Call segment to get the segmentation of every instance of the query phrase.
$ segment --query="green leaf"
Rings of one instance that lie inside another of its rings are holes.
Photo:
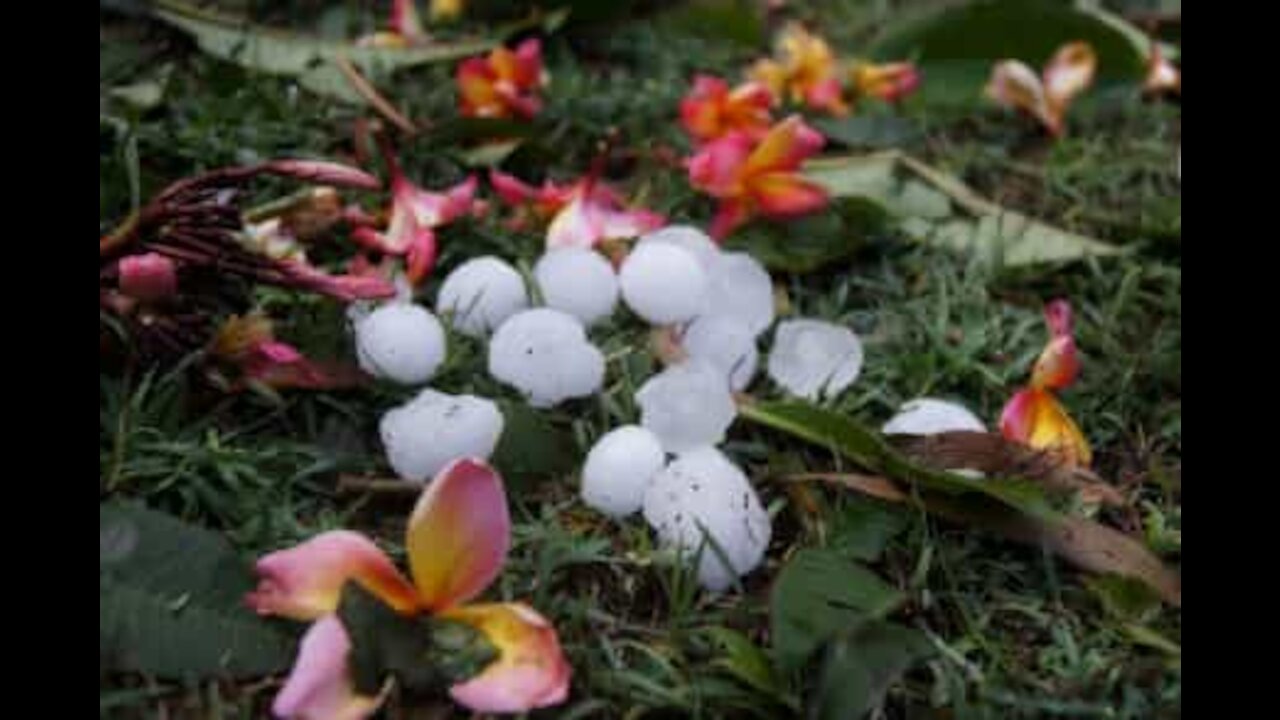
[[[1089,256],[1108,256],[1123,253],[1123,249],[1043,223],[984,199],[957,179],[896,150],[869,154],[822,159],[808,163],[805,173],[808,178],[824,186],[834,198],[860,198],[877,204],[898,222],[900,229],[920,241],[974,254],[985,261],[1010,266],[1074,260]]]
[[[749,0],[692,0],[665,14],[667,18],[677,29],[711,39],[725,40],[750,47],[759,47],[765,43],[766,20],[760,4]]]
[[[259,618],[244,605],[243,597],[255,584],[248,567],[220,535],[135,504],[100,504],[100,659],[103,670],[144,672],[162,678],[185,679],[258,676],[286,669],[293,658],[293,637],[283,626]]]
[[[806,549],[797,553],[782,570],[772,589],[770,599],[770,622],[774,658],[783,671],[799,669],[814,651],[839,633],[866,619],[884,617],[902,604],[906,597],[870,571],[832,551],[821,549]]]
[[[827,138],[848,146],[877,149],[908,146],[916,143],[924,136],[918,125],[906,118],[896,115],[868,115],[864,114],[841,118],[820,118],[813,121],[813,125]]]
[[[878,501],[854,495],[847,498],[842,509],[833,516],[828,547],[850,557],[867,562],[877,560],[893,537],[906,528],[908,520],[900,510]]]
[[[867,621],[845,632],[828,646],[814,696],[810,701],[811,716],[819,720],[857,720],[879,705],[890,686],[908,669],[931,654],[932,647],[920,632],[886,622]]]
[[[1160,599],[1150,586],[1138,579],[1119,575],[1107,574],[1087,579],[1085,585],[1099,600],[1107,614],[1122,621],[1141,621],[1159,610]]]
[[[763,651],[740,632],[724,627],[714,627],[707,630],[708,634],[720,647],[725,654],[716,660],[716,664],[747,685],[789,706],[794,702],[786,692],[784,686],[775,673],[772,663]]]
[[[571,433],[565,428],[555,424],[542,414],[522,403],[502,402],[501,407],[505,421],[503,433],[493,455],[493,464],[513,487],[530,486],[571,473],[577,463],[577,457]]]
[[[770,269],[784,272],[805,273],[851,257],[870,238],[887,232],[889,219],[884,210],[872,202],[856,198],[836,199],[826,211],[784,223],[757,220],[732,235],[726,242],[726,248],[747,251]]]

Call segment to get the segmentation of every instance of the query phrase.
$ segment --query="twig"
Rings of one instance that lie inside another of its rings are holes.
[[[369,493],[387,495],[402,495],[407,496],[420,494],[424,486],[399,479],[382,479],[340,474],[336,491],[340,494],[348,494]]]

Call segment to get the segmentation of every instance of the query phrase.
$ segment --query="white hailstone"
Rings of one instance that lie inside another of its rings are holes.
[[[676,245],[664,242],[640,243],[632,250],[622,265],[619,277],[622,297],[629,307],[645,320],[654,325],[666,325],[689,321],[704,308],[708,284],[707,274],[692,252]]]
[[[654,477],[644,496],[643,509],[644,517],[656,532],[662,545],[691,556],[701,550],[697,574],[701,585],[714,592],[724,591],[739,577],[752,571],[762,561],[771,536],[771,522],[754,489],[742,471],[714,447],[702,447],[683,454]]]
[[[612,314],[618,298],[618,280],[611,264],[601,255],[593,250],[579,247],[566,247],[550,250],[536,263],[533,273],[546,306],[574,315],[585,324],[590,325]]]
[[[749,385],[757,370],[758,358],[755,335],[743,321],[736,317],[724,315],[703,315],[694,320],[682,334],[681,346],[690,358],[705,360],[722,372],[733,390],[741,391]]]
[[[747,253],[723,253],[711,263],[706,314],[727,315],[739,319],[745,323],[755,337],[761,334],[772,324],[775,316],[775,304],[771,277],[762,265]]]
[[[710,270],[712,263],[720,254],[720,248],[708,235],[696,227],[688,225],[670,225],[642,236],[637,244],[654,243],[665,243],[680,247],[692,253],[704,269]]]
[[[425,482],[454,460],[466,457],[488,459],[496,447],[504,426],[504,419],[496,404],[490,400],[469,395],[450,396],[427,388],[410,402],[385,412],[380,422],[379,430],[389,463],[401,478],[416,482]]]
[[[403,384],[419,384],[427,382],[435,373],[445,358],[446,342],[444,330],[437,318],[422,307],[409,303],[396,302],[381,306],[355,321],[355,331],[357,355],[360,367],[369,374]]]
[[[490,256],[471,259],[457,267],[444,280],[437,297],[437,312],[449,315],[451,325],[460,332],[473,337],[480,337],[490,332],[510,316],[528,306],[528,294],[523,279],[517,270],[501,259]]]
[[[664,468],[665,456],[658,438],[647,429],[632,424],[614,429],[600,438],[588,453],[582,471],[580,496],[588,506],[613,517],[622,517],[640,510],[646,491],[654,476]]]
[[[488,369],[493,377],[521,390],[532,407],[551,407],[568,398],[588,396],[598,391],[604,380],[604,358],[600,350],[590,343],[580,322],[572,316],[558,310],[547,308],[536,308],[516,313],[500,325],[489,342]]]
[[[809,319],[796,319],[782,322],[777,327],[767,367],[768,374],[775,382],[794,395],[813,400],[820,395],[833,396],[847,388],[859,375],[863,361],[863,349],[860,339],[848,328],[827,322]]]
[[[903,404],[893,418],[883,426],[882,432],[887,435],[929,435],[947,432],[960,431],[986,432],[986,428],[982,421],[966,408],[956,403],[933,398],[917,398]]]
[[[705,360],[690,359],[670,367],[646,381],[634,395],[641,411],[641,424],[653,432],[668,452],[675,454],[706,445],[715,445],[722,441],[736,414],[736,408],[727,378],[721,371]]]

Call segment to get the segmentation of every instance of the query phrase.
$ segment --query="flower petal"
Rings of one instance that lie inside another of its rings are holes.
[[[510,545],[510,519],[502,480],[496,471],[483,461],[475,459],[461,459],[452,463],[436,475],[421,496],[410,518],[406,536],[406,544],[412,576],[424,607],[434,612],[468,601],[481,593],[500,572]]]
[[[272,553],[261,558],[256,564],[259,586],[245,597],[246,603],[260,614],[282,616],[300,620],[315,619],[337,610],[343,585],[352,580],[401,613],[413,613],[418,605],[416,589],[400,573],[388,557],[367,537],[351,531],[338,530],[320,534],[292,548]]]
[[[272,713],[283,720],[362,720],[371,716],[382,704],[384,697],[371,697],[360,695],[355,691],[349,663],[352,642],[336,615],[328,614],[313,623],[301,640],[298,654],[286,683],[273,702]]]
[[[533,200],[539,194],[537,189],[512,175],[493,169],[489,176],[490,183],[494,190],[504,202],[513,205],[519,205]]]
[[[1050,107],[1042,81],[1029,66],[1017,60],[1008,60],[997,63],[993,68],[992,75],[984,89],[984,94],[994,102],[1009,109],[1023,111],[1037,118],[1053,132],[1057,132],[1059,123]]]
[[[751,155],[752,143],[750,137],[742,133],[732,133],[706,145],[687,161],[688,174],[691,185],[715,197],[725,198],[740,195],[743,191],[742,180],[747,159]]]
[[[1072,384],[1079,373],[1080,363],[1074,340],[1070,335],[1054,337],[1049,341],[1033,367],[1030,383],[1031,387],[1045,389],[1062,389]]]
[[[451,688],[450,693],[455,701],[476,712],[485,713],[516,713],[563,703],[568,695],[572,671],[562,652],[555,630],[548,621],[531,608],[519,603],[470,605],[456,608],[445,613],[444,617],[466,623],[481,631],[499,652],[499,656],[478,675]]]
[[[776,125],[765,136],[748,157],[744,171],[747,175],[778,170],[797,170],[804,160],[821,150],[825,143],[823,136],[806,124],[800,116],[792,115]]]
[[[805,101],[810,107],[827,111],[836,116],[844,116],[850,113],[850,108],[843,98],[843,87],[839,79],[833,75],[816,82],[809,84],[805,90]]]
[[[750,215],[750,209],[746,202],[736,199],[727,199],[720,202],[709,232],[710,236],[720,242],[746,221]]]
[[[435,232],[429,228],[422,228],[410,245],[406,257],[406,277],[411,286],[417,286],[428,276],[434,267],[437,256],[437,242]]]
[[[1072,42],[1060,48],[1046,66],[1043,75],[1044,93],[1050,107],[1060,116],[1065,110],[1066,106],[1092,83],[1097,65],[1097,57],[1091,46],[1084,42]]]
[[[1163,54],[1157,42],[1153,42],[1148,67],[1148,72],[1144,82],[1144,90],[1150,93],[1174,92],[1179,93],[1181,85],[1180,72]]]
[[[752,198],[763,215],[775,218],[789,218],[817,211],[825,207],[829,200],[827,192],[823,187],[792,172],[776,172],[763,174],[751,179],[750,184]]]
[[[701,140],[709,140],[720,136],[724,131],[722,120],[722,108],[727,98],[729,91],[727,82],[714,76],[700,75],[695,77],[693,90],[680,101],[680,114],[683,127],[691,137]]]
[[[920,85],[920,74],[914,64],[907,62],[897,62],[884,64],[864,63],[857,65],[853,72],[853,83],[859,95],[876,97],[889,102],[895,102],[912,93]]]
[[[599,225],[593,213],[589,212],[585,198],[580,194],[556,214],[548,228],[546,239],[548,249],[567,247],[592,247],[600,237]]]
[[[302,179],[310,182],[336,185],[367,189],[377,189],[382,185],[377,178],[361,170],[336,162],[292,159],[282,159],[269,162],[264,166],[267,172]]]
[[[393,0],[391,15],[390,26],[394,32],[407,40],[412,41],[424,39],[426,35],[415,7],[415,0]]]
[[[395,296],[396,290],[393,284],[381,278],[344,275],[330,275],[308,264],[290,260],[286,260],[278,262],[278,267],[287,274],[301,287],[339,299],[349,301],[364,299],[381,299]]]
[[[1091,462],[1091,449],[1082,432],[1055,397],[1048,391],[1036,388],[1026,388],[1015,394],[1006,405],[1001,414],[1000,427],[1003,436],[1036,449],[1056,454],[1066,463],[1073,466],[1087,467]]]
[[[150,252],[121,258],[118,264],[120,291],[126,295],[142,302],[154,302],[174,295],[177,291],[177,280],[176,265],[172,259],[158,253]]]

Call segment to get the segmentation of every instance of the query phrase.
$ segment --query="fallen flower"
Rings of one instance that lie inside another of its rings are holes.
[[[757,139],[765,134],[772,123],[770,108],[774,101],[772,91],[765,85],[758,82],[748,82],[731,89],[726,81],[715,76],[700,75],[695,78],[692,90],[681,100],[680,107],[681,122],[686,131],[695,141],[706,142],[715,140],[732,132],[742,132]]]
[[[177,266],[173,260],[158,253],[150,252],[145,254],[127,256],[119,260],[119,289],[124,295],[143,302],[156,302],[177,294]]]
[[[540,39],[532,38],[521,43],[514,51],[504,47],[496,48],[486,56],[469,58],[459,65],[456,76],[460,100],[460,113],[466,117],[531,119],[542,107],[537,92],[548,80],[542,64]]]
[[[511,175],[493,169],[490,174],[490,182],[501,199],[517,209],[511,225],[525,228],[531,221],[547,222],[546,249],[565,247],[591,248],[606,240],[636,237],[662,226],[666,219],[659,214],[643,209],[628,209],[618,193],[591,174],[570,185],[560,185],[548,180],[536,188]]]
[[[311,361],[294,347],[275,338],[271,320],[262,314],[252,314],[244,316],[230,316],[220,325],[208,349],[210,357],[237,370],[238,376],[229,387],[234,392],[256,385],[272,389],[335,389],[349,387],[360,382],[360,374],[352,369],[336,366],[327,366]]]
[[[352,642],[370,642],[368,638],[350,638],[336,614],[344,585],[353,581],[404,616],[425,614],[466,624],[480,632],[499,654],[473,678],[454,684],[449,691],[455,701],[479,713],[514,713],[561,704],[567,697],[571,674],[552,625],[524,603],[469,603],[497,578],[510,547],[510,517],[500,475],[483,461],[463,458],[450,464],[425,488],[409,520],[405,542],[412,582],[365,536],[349,531],[326,532],[296,547],[267,555],[258,562],[259,585],[245,600],[258,613],[314,622],[300,646],[296,662],[272,709],[279,717],[297,720],[340,717],[357,720],[371,716],[382,700],[356,694],[350,663]]]
[[[1061,47],[1044,67],[1042,76],[1037,77],[1032,69],[1019,60],[1005,60],[996,64],[984,92],[988,98],[1005,107],[1025,112],[1033,116],[1054,136],[1060,136],[1064,129],[1065,114],[1071,102],[1092,83],[1097,63],[1096,55],[1091,46],[1083,42],[1072,42]]]
[[[863,62],[855,64],[851,72],[852,81],[855,94],[860,97],[875,97],[888,102],[898,102],[915,91],[920,86],[921,74],[913,63],[899,62],[880,64]]]
[[[782,31],[776,42],[774,58],[760,59],[749,70],[749,78],[768,87],[776,98],[788,100],[794,104],[802,104],[840,116],[848,114],[849,108],[842,98],[842,89],[836,60],[830,46],[821,38],[811,34],[798,24],[791,24]]]
[[[1169,92],[1180,94],[1181,88],[1181,78],[1179,69],[1170,62],[1162,53],[1158,43],[1152,42],[1148,66],[1148,71],[1144,84],[1144,91],[1153,94],[1160,94]]]

